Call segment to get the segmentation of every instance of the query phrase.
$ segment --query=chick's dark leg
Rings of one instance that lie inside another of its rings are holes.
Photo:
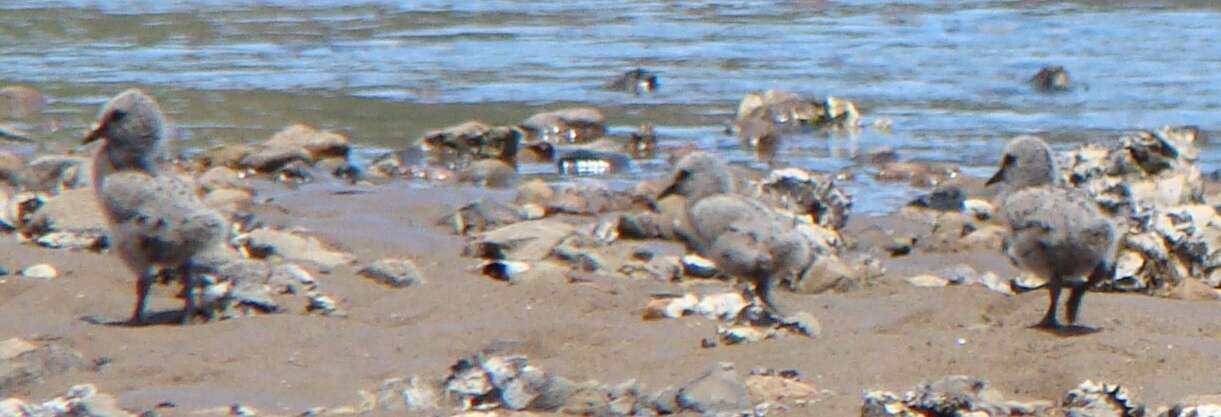
[[[1077,320],[1080,306],[1085,293],[1092,287],[1103,281],[1112,277],[1114,273],[1113,267],[1110,263],[1103,261],[1098,264],[1092,272],[1086,283],[1073,287],[1067,302],[1067,317],[1070,324],[1075,324]]]
[[[140,275],[137,279],[136,286],[136,302],[132,316],[130,320],[131,324],[142,324],[145,322],[144,311],[146,307],[147,299],[150,289],[156,278],[156,268],[152,267],[147,267]]]
[[[1070,325],[1076,323],[1081,302],[1085,293],[1088,289],[1087,285],[1083,284],[1081,285],[1072,287],[1070,291],[1070,295],[1067,301],[1066,306],[1067,318]]]
[[[775,280],[774,277],[767,277],[756,284],[755,292],[762,302],[767,310],[778,317],[786,317],[783,311],[778,305],[772,296],[772,290],[775,284]]]
[[[184,307],[181,325],[186,325],[190,324],[196,310],[195,301],[195,280],[192,266],[190,262],[187,262],[179,268],[178,272],[183,283],[184,289],[183,293],[184,299]]]
[[[1053,329],[1058,329],[1062,326],[1057,319],[1056,314],[1061,288],[1061,281],[1059,277],[1052,277],[1047,286],[1049,293],[1049,304],[1047,312],[1041,321],[1034,326],[1038,328]]]

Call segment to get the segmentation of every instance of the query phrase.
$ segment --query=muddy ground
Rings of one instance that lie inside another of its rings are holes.
[[[755,367],[794,368],[825,394],[815,403],[789,411],[790,415],[859,415],[862,389],[905,390],[919,382],[957,373],[985,377],[1010,400],[1060,399],[1065,391],[1088,379],[1125,384],[1136,397],[1152,405],[1171,404],[1187,395],[1216,393],[1221,383],[1221,303],[1095,292],[1084,299],[1083,320],[1103,331],[1075,337],[1063,337],[1027,328],[1042,315],[1047,299],[1041,291],[1011,297],[979,286],[915,288],[900,278],[958,263],[1010,277],[1016,272],[1000,254],[990,251],[887,259],[887,275],[858,290],[839,294],[802,295],[780,290],[778,300],[790,310],[812,312],[822,323],[823,333],[818,338],[790,337],[746,345],[701,348],[700,340],[714,335],[715,323],[703,318],[643,321],[640,313],[652,292],[677,290],[679,284],[645,281],[599,281],[592,284],[529,283],[510,286],[469,270],[478,261],[460,256],[464,240],[435,221],[458,205],[489,195],[487,190],[468,188],[427,188],[400,182],[337,195],[322,186],[273,194],[258,215],[268,223],[304,226],[367,262],[390,255],[414,258],[427,280],[423,285],[394,290],[357,275],[355,265],[316,275],[322,287],[347,310],[347,318],[306,315],[295,305],[288,313],[248,317],[183,327],[171,323],[135,328],[93,323],[127,318],[133,299],[133,275],[113,254],[52,250],[19,243],[12,236],[0,239],[0,263],[12,271],[34,263],[49,262],[61,271],[57,279],[37,280],[11,275],[0,277],[0,336],[55,341],[77,349],[88,359],[110,361],[96,370],[75,370],[14,391],[17,396],[36,401],[58,395],[73,384],[90,382],[118,398],[121,406],[139,413],[169,400],[177,407],[158,409],[164,415],[188,415],[199,410],[242,402],[267,414],[296,414],[314,406],[356,405],[359,390],[374,390],[383,379],[413,375],[439,379],[456,359],[495,342],[505,342],[544,369],[574,379],[616,383],[634,378],[651,390],[683,383],[718,361],[734,361],[741,371]],[[150,309],[169,322],[181,306],[171,287],[161,286],[153,296]],[[862,230],[894,220],[856,216],[846,230]]]

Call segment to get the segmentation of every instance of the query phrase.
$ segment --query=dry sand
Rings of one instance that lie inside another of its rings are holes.
[[[49,250],[19,243],[11,236],[0,239],[0,264],[14,270],[43,261],[58,267],[62,276],[44,282],[8,275],[0,283],[0,338],[53,339],[77,349],[90,359],[109,358],[110,364],[97,371],[73,371],[14,392],[25,399],[49,399],[76,383],[93,382],[130,410],[147,410],[166,400],[178,405],[161,413],[173,415],[239,402],[269,413],[299,413],[309,407],[357,404],[359,389],[373,390],[385,378],[415,374],[438,379],[456,359],[496,341],[510,341],[535,364],[566,377],[615,383],[634,378],[651,389],[684,383],[717,361],[734,361],[742,371],[753,367],[796,368],[827,396],[792,415],[858,415],[863,389],[905,390],[919,382],[957,373],[986,378],[1009,399],[1060,399],[1065,391],[1087,379],[1126,384],[1136,397],[1153,405],[1170,404],[1190,394],[1216,393],[1221,387],[1221,303],[1182,301],[1138,295],[1094,293],[1085,298],[1083,320],[1104,330],[1094,334],[1065,338],[1026,327],[1039,319],[1047,302],[1043,291],[1009,297],[978,286],[915,289],[898,278],[960,262],[1004,275],[1015,272],[997,252],[897,258],[888,262],[889,273],[872,286],[845,294],[802,295],[777,290],[778,301],[793,311],[810,311],[822,321],[823,333],[819,338],[790,337],[747,345],[700,348],[700,340],[714,335],[715,323],[699,317],[643,322],[639,314],[652,292],[676,289],[674,284],[638,281],[585,284],[532,283],[510,286],[467,270],[477,261],[459,256],[464,239],[435,224],[444,213],[489,192],[470,188],[418,188],[399,182],[354,194],[334,194],[320,185],[276,193],[258,214],[269,223],[300,225],[370,261],[385,256],[413,257],[428,281],[422,286],[393,290],[356,275],[354,266],[317,275],[322,287],[348,310],[348,318],[305,316],[296,305],[291,312],[187,326],[167,325],[133,328],[97,325],[81,318],[125,319],[133,300],[134,277],[113,254]],[[161,286],[150,299],[150,312],[172,312],[182,307],[170,288]],[[883,220],[857,217],[850,228],[858,229]]]

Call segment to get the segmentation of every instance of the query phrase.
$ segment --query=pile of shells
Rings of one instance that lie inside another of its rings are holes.
[[[957,375],[947,377],[935,382],[921,384],[901,395],[886,391],[865,391],[861,413],[861,417],[908,417],[931,416],[984,416],[991,417],[1012,416],[1045,415],[1053,405],[1050,401],[1039,401],[1026,403],[1004,400],[1000,392],[981,379],[968,376]]]
[[[753,297],[743,292],[726,292],[701,295],[697,293],[675,294],[658,294],[646,305],[642,317],[646,320],[681,318],[690,315],[697,315],[720,322],[716,328],[717,338],[703,341],[703,346],[708,347],[756,342],[792,334],[816,338],[821,332],[821,325],[813,315],[804,312],[788,317],[779,317],[767,311],[758,303],[750,301]]]
[[[309,270],[291,262],[273,262],[261,259],[246,258],[231,250],[213,251],[197,259],[196,266],[201,275],[202,295],[201,309],[213,320],[221,320],[260,314],[285,312],[289,309],[283,306],[286,300],[297,299],[307,313],[341,317],[344,313],[333,299],[320,290],[318,281]]]
[[[1173,406],[1163,412],[1156,414],[1160,417],[1208,417],[1221,416],[1221,395],[1215,394],[1213,395],[1206,395],[1190,396],[1178,402]]]
[[[839,230],[847,221],[849,212],[853,204],[852,197],[842,189],[837,187],[832,175],[818,173],[797,168],[786,168],[772,171],[763,179],[755,184],[751,189],[752,196],[778,209],[801,216],[809,216],[810,223],[833,230]]]
[[[1124,135],[1117,140],[1106,144],[1094,143],[1084,145],[1063,155],[1061,163],[1068,182],[1089,192],[1103,208],[1118,216],[1129,216],[1152,207],[1165,207],[1202,202],[1202,178],[1196,163],[1200,152],[1195,144],[1201,137],[1199,129],[1191,126],[1167,126],[1155,131],[1142,130]]]
[[[1221,288],[1221,218],[1213,207],[1202,205],[1185,205],[1170,207],[1155,207],[1129,219],[1128,226],[1116,258],[1116,270],[1109,287],[1115,290],[1157,292],[1186,284],[1192,279],[1213,288]]]
[[[338,133],[316,129],[306,125],[296,124],[284,128],[262,143],[221,145],[206,150],[195,159],[196,169],[201,171],[214,167],[225,167],[235,170],[243,175],[264,174],[283,182],[298,183],[312,181],[318,171],[341,178],[354,178],[359,174],[349,160],[350,146],[348,138]]]
[[[824,100],[812,101],[792,92],[777,90],[768,90],[761,92],[748,92],[739,103],[732,127],[735,133],[740,135],[757,136],[759,132],[780,132],[809,127],[817,128],[850,129],[859,126],[860,113],[853,102],[828,95]]]
[[[30,403],[17,398],[10,398],[0,401],[0,416],[10,417],[135,417],[135,415],[120,408],[113,396],[99,392],[94,384],[81,384],[70,387],[64,395],[39,403]]]
[[[517,166],[519,162],[554,162],[560,175],[597,176],[618,172],[626,168],[633,157],[650,157],[656,146],[656,136],[650,123],[642,125],[639,131],[625,138],[608,137],[604,114],[595,108],[572,107],[537,113],[514,125],[491,125],[474,120],[427,132],[413,145],[402,151],[387,153],[373,160],[368,170],[371,175],[381,177],[408,177],[432,180],[455,180],[487,187],[507,187],[518,183]]]
[[[555,412],[572,415],[592,415],[614,417],[671,414],[687,411],[709,415],[761,415],[770,408],[807,405],[822,393],[803,381],[795,370],[755,369],[744,381],[732,363],[719,363],[679,388],[668,387],[651,393],[633,379],[613,386],[591,381],[577,382],[545,371],[528,363],[526,356],[485,352],[461,359],[450,368],[450,374],[439,381],[428,381],[418,376],[386,379],[373,394],[365,394],[367,411],[443,412],[449,410],[464,412],[490,412],[498,410],[535,412]]]
[[[1154,292],[1183,284],[1193,278],[1215,288],[1221,287],[1221,222],[1214,208],[1203,204],[1202,178],[1196,163],[1199,153],[1195,144],[1200,138],[1200,132],[1196,127],[1168,126],[1154,131],[1142,130],[1125,135],[1111,145],[1089,144],[1067,153],[1064,159],[1065,173],[1069,182],[1089,192],[1102,207],[1120,219],[1125,231],[1117,258],[1116,272],[1108,287],[1115,290]]]
[[[1126,389],[1119,385],[1099,383],[1087,380],[1067,392],[1061,403],[1066,415],[1088,417],[1120,416],[1122,417],[1147,415],[1145,405],[1133,400]]]
[[[1221,411],[1221,396],[1190,396],[1169,407],[1159,407],[1155,412],[1133,398],[1123,386],[1087,380],[1066,392],[1065,396],[1058,402],[1042,400],[1023,402],[1004,400],[999,391],[992,388],[982,379],[965,376],[950,376],[936,382],[922,384],[901,395],[883,391],[865,391],[861,417],[986,416],[990,417],[1013,416],[1041,416],[1062,415],[1080,417],[1136,417],[1147,416],[1170,417],[1198,417],[1218,415]]]
[[[525,133],[518,126],[490,126],[480,121],[472,120],[455,125],[426,132],[418,141],[418,145],[433,163],[455,169],[472,160],[485,159],[499,159],[511,162],[516,156]]]

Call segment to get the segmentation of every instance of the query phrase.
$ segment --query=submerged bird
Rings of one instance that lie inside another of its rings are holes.
[[[101,108],[96,126],[83,138],[83,144],[104,139],[96,154],[94,164],[95,190],[110,224],[115,249],[130,268],[137,273],[136,304],[131,319],[133,325],[145,322],[144,310],[148,293],[160,269],[167,268],[178,275],[183,284],[185,301],[182,322],[188,325],[194,313],[194,274],[191,258],[217,244],[227,230],[226,222],[217,212],[204,205],[195,194],[192,186],[167,170],[162,169],[158,160],[163,153],[165,121],[159,106],[154,99],[137,89],[130,89],[114,97]]]
[[[1053,152],[1042,139],[1032,136],[1019,136],[1010,141],[1003,154],[999,170],[986,184],[999,184],[1003,187],[999,195],[1001,212],[1011,228],[1011,233],[1005,240],[1005,252],[1016,265],[1046,279],[1051,302],[1045,315],[1036,327],[1051,329],[1063,328],[1056,315],[1061,289],[1066,286],[1071,290],[1066,306],[1068,322],[1073,325],[1077,319],[1082,298],[1090,286],[1107,277],[1111,269],[1118,236],[1116,227],[1089,196],[1082,191],[1065,187],[1059,181]]]
[[[759,201],[736,193],[738,182],[725,161],[711,154],[696,151],[685,156],[676,163],[671,184],[658,197],[677,194],[686,197],[686,214],[694,235],[687,239],[700,254],[714,261],[722,271],[753,284],[755,293],[773,314],[784,316],[771,295],[772,288],[787,275],[800,273],[810,263],[811,251],[808,242],[797,232],[792,221],[785,221],[770,208]]]

